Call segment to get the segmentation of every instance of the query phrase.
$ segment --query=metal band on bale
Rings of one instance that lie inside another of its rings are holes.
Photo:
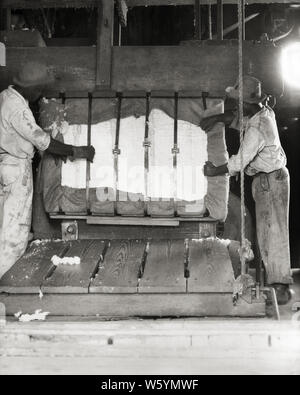
[[[91,139],[92,127],[92,119],[93,101],[93,97],[92,93],[89,93],[88,112],[88,128],[87,145],[90,147],[92,143]],[[88,160],[87,162],[86,177],[86,203],[87,211],[89,214],[90,210],[90,190],[91,170],[91,164]]]
[[[119,200],[119,195],[118,186],[119,182],[118,167],[118,158],[121,153],[119,146],[120,129],[121,125],[122,105],[122,101],[123,97],[122,93],[118,92],[117,95],[118,100],[117,111],[117,118],[116,131],[115,142],[115,146],[113,150],[114,158],[114,172],[115,180],[116,200],[114,205],[115,207],[115,214],[117,214],[117,203]]]
[[[148,194],[149,195],[148,191],[149,171],[149,150],[151,146],[151,142],[149,139],[149,129],[150,107],[151,93],[147,91],[146,98],[146,107],[145,128],[145,139],[143,145],[145,149],[144,171],[145,187],[145,201],[149,200]],[[146,204],[145,206],[145,216],[147,216],[147,212],[148,210]]]

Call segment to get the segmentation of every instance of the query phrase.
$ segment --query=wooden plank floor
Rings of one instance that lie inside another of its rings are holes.
[[[141,267],[143,263],[143,259],[147,243],[143,241],[127,240],[122,241],[112,241],[109,246],[103,263],[100,267],[99,272],[91,284],[90,291],[92,293],[136,293],[138,286],[138,279]]]
[[[63,265],[58,266],[50,277],[45,280],[42,284],[42,293],[88,293],[91,280],[98,271],[100,263],[103,259],[103,254],[106,243],[103,241],[98,241],[84,240],[70,243],[70,247],[65,257],[81,257],[81,264],[77,266]]]
[[[69,242],[51,242],[38,245],[33,244],[28,251],[4,277],[0,282],[0,301],[6,304],[12,314],[20,310],[34,312],[33,307],[41,308],[55,314],[78,315],[125,316],[156,316],[225,315],[244,316],[263,315],[264,304],[256,301],[253,306],[233,307],[232,298],[234,275],[231,261],[226,243],[216,239],[209,239],[204,241],[170,240],[151,241],[145,240],[84,240]],[[51,258],[55,255],[62,257],[81,257],[81,266],[71,266],[63,265],[56,267],[51,262]],[[41,290],[44,295],[41,302],[37,296]]]
[[[203,240],[191,241],[189,245],[189,267],[188,265],[190,276],[188,282],[188,292],[232,292],[234,284],[234,274],[228,249],[221,240],[217,240],[209,239],[207,240]]]
[[[51,242],[38,244],[33,243],[28,250],[24,257],[15,264],[10,271],[6,273],[0,282],[0,292],[33,294],[38,293],[43,282],[53,268],[51,258],[55,255],[62,257],[66,254],[70,247],[69,243],[59,242]]]
[[[139,292],[144,293],[169,293],[167,292],[176,293],[186,293],[187,281],[185,277],[185,259],[186,255],[185,250],[185,244],[184,240],[165,240],[163,241],[155,241],[150,244],[145,267],[139,286]]]

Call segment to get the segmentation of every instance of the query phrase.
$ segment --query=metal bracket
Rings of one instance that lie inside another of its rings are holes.
[[[216,237],[216,224],[214,223],[199,223],[199,237],[205,239],[212,237]]]
[[[149,149],[152,145],[151,142],[149,140],[145,140],[147,141],[144,141],[143,145],[146,149],[148,147]]]
[[[121,154],[121,150],[119,148],[115,148],[114,150],[113,148],[113,154],[116,155],[116,156]]]
[[[292,310],[293,312],[297,312],[300,311],[300,302],[297,302],[293,305]]]
[[[178,146],[174,146],[174,148],[172,150],[172,154],[174,154],[175,155],[180,153],[180,148],[179,150]]]
[[[62,225],[62,240],[67,241],[74,241],[78,240],[79,236],[78,226],[78,222],[76,221],[68,222],[70,221],[63,221],[61,227]]]

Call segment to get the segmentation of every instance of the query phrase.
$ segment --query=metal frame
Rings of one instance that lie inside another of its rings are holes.
[[[122,101],[125,99],[141,99],[146,100],[145,129],[145,136],[144,143],[145,157],[144,166],[145,182],[146,186],[149,169],[149,150],[151,146],[149,139],[149,126],[150,104],[150,98],[153,99],[157,98],[162,99],[174,99],[174,144],[171,151],[173,155],[174,185],[175,218],[178,217],[176,208],[177,188],[175,175],[177,168],[177,157],[180,152],[180,148],[178,145],[178,112],[179,100],[190,99],[198,99],[202,100],[204,109],[207,109],[207,99],[210,97],[208,92],[170,92],[166,91],[156,92],[143,92],[139,91],[125,92],[103,91],[97,92],[90,92],[85,95],[81,92],[74,92],[70,93],[62,92],[58,94],[58,98],[61,99],[63,106],[69,100],[73,100],[77,99],[88,100],[88,133],[87,146],[91,145],[92,116],[93,106],[93,99],[108,99],[117,98],[118,102],[116,114],[117,123],[116,124],[116,130],[115,143],[113,151],[114,159],[114,170],[116,197],[116,202],[118,201],[118,176],[119,156],[121,152],[119,145],[120,130],[122,115]],[[88,162],[86,174],[86,212],[90,215],[90,204],[89,200],[90,194],[90,164]],[[148,192],[146,187],[145,192],[146,202],[148,199]],[[50,99],[56,98],[54,95],[46,95]],[[115,203],[115,216],[117,209]]]

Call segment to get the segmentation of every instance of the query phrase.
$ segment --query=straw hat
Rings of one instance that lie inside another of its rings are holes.
[[[261,81],[254,77],[250,76],[245,76],[243,80],[243,100],[245,103],[256,104],[262,103],[266,98],[267,100],[267,96],[262,90],[262,85]],[[229,87],[226,89],[227,97],[237,100],[239,99],[239,85],[238,83],[233,87]]]

